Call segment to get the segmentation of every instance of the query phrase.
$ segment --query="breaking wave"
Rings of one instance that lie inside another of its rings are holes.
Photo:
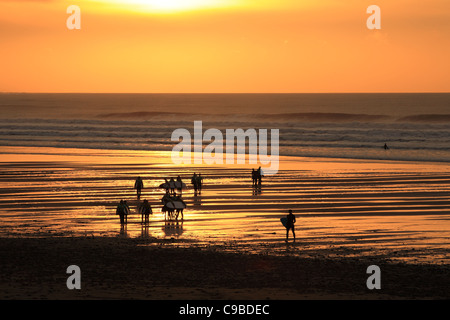
[[[450,123],[441,123],[385,121],[355,121],[355,119],[362,120],[360,116],[350,118],[340,115],[339,119],[349,119],[349,121],[324,121],[331,118],[336,119],[335,114],[319,115],[307,114],[307,117],[314,117],[323,121],[287,121],[281,116],[277,118],[271,116],[263,120],[249,116],[239,117],[239,122],[231,118],[214,116],[203,122],[203,131],[209,128],[217,128],[225,135],[226,129],[251,128],[280,129],[280,155],[333,157],[370,159],[382,159],[428,161],[450,161]],[[145,119],[142,114],[129,113],[129,117],[115,115],[107,120],[103,115],[101,119],[8,119],[0,120],[0,146],[27,146],[135,150],[162,150],[170,151],[176,143],[171,141],[172,132],[179,128],[185,128],[193,134],[194,120],[204,119],[193,114],[191,119],[184,115],[169,113],[151,113],[152,119]],[[389,150],[382,149],[385,143],[389,146]],[[302,113],[301,118],[306,119]],[[173,116],[177,119],[170,120]]]
[[[284,113],[252,114],[240,113],[231,115],[229,114],[195,113],[171,112],[159,112],[138,111],[134,112],[101,113],[96,116],[97,119],[163,119],[210,119],[224,119],[224,121],[237,118],[244,119],[251,117],[252,119],[261,121],[268,120],[295,122],[393,122],[450,123],[450,114],[422,114],[398,117],[386,115],[357,114],[345,113],[323,113],[319,112],[313,113]]]
[[[280,154],[285,155],[426,161],[450,161],[450,115],[448,111],[450,94],[191,94],[0,94],[0,146],[37,146],[75,148],[138,150],[171,150],[176,142],[171,141],[172,132],[179,128],[186,128],[193,134],[194,121],[202,120],[203,131],[215,127],[225,134],[225,129],[250,128],[280,129]],[[389,146],[389,151],[383,148],[385,143]]]

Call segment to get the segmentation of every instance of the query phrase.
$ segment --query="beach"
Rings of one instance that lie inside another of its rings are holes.
[[[382,308],[380,300],[414,300],[410,305],[398,304],[402,319],[408,311],[417,316],[419,300],[450,300],[450,172],[449,1],[438,0],[429,2],[381,1],[375,4],[352,1],[142,0],[48,1],[0,1],[1,66],[0,89],[0,298],[16,317],[24,311],[36,314],[95,318],[94,310],[104,319],[106,313],[169,318],[196,316],[217,318],[262,316],[275,319],[330,315],[333,319],[374,315],[396,317],[392,307]],[[270,314],[250,314],[241,308],[267,305]],[[141,300],[142,312],[121,304],[118,300]],[[68,300],[67,308],[52,308],[41,301]],[[365,300],[362,309],[341,301]],[[427,305],[424,311],[428,318],[438,310]],[[92,308],[82,308],[88,300],[96,300]],[[324,300],[340,300],[331,306]],[[14,301],[33,300],[25,304]]]
[[[437,299],[448,298],[449,244],[449,165],[445,163],[282,157],[278,175],[263,177],[261,188],[252,186],[250,165],[204,166],[187,165],[174,166],[168,153],[135,151],[8,147],[1,152],[0,203],[1,213],[0,236],[2,277],[0,290],[3,299],[315,299]],[[160,200],[165,191],[158,187],[165,179],[180,175],[188,186],[182,196],[187,205],[183,221],[165,221]],[[153,209],[149,224],[143,225],[136,211],[138,203],[133,185],[138,175],[143,178],[144,186],[141,200],[148,199]],[[82,289],[73,291],[66,288],[66,268],[74,263],[82,269]],[[279,221],[291,208],[296,216],[296,242],[285,243],[286,231]],[[382,290],[368,290],[366,268],[371,265],[378,265],[382,273]],[[121,228],[115,209],[120,199],[128,200],[131,210],[126,227]],[[195,171],[204,177],[204,187],[201,194],[194,194],[189,179]]]
[[[309,258],[287,253],[281,257],[268,254],[252,254],[241,252],[229,253],[220,245],[199,248],[195,246],[178,246],[176,241],[103,237],[51,238],[38,239],[22,238],[2,239],[0,243],[2,258],[1,299],[41,300],[104,299],[193,300],[287,300],[329,299],[336,300],[353,299],[357,300],[400,299],[449,299],[448,265],[393,263],[379,257],[330,258],[324,255]],[[375,262],[382,270],[382,286],[380,290],[369,290],[366,286],[366,268]],[[66,286],[66,268],[74,263],[81,268],[81,290],[68,290]]]

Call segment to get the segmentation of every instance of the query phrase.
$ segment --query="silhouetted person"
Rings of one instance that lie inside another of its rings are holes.
[[[192,183],[194,188],[194,192],[197,193],[198,187],[198,182],[196,173],[195,172],[191,179],[191,183]]]
[[[255,169],[252,169],[252,185],[256,185],[257,181],[257,174]]]
[[[119,215],[120,219],[121,226],[125,224],[126,208],[123,200],[120,200],[120,202],[116,209],[116,214]]]
[[[165,180],[165,184],[164,182],[166,193],[170,192],[169,191],[169,188],[170,184],[168,180],[167,179],[166,177]]]
[[[202,187],[203,179],[200,173],[199,174],[197,178],[198,189],[201,194]]]
[[[177,189],[181,194],[182,192],[183,184],[182,179],[178,174],[177,178],[177,182],[178,186]]]
[[[128,205],[126,200],[124,200],[123,203],[125,214],[125,224],[127,224],[127,217],[129,213],[130,215],[130,209]]]
[[[257,176],[258,184],[261,185],[262,183],[262,170],[260,166],[257,171]]]
[[[173,194],[175,191],[175,182],[173,178],[170,178],[169,185],[170,190]]]
[[[149,203],[148,204],[148,200],[144,200],[144,201],[141,207],[141,223],[148,223],[149,221],[149,215],[152,214],[152,209]]]
[[[139,200],[141,195],[141,191],[143,188],[144,187],[143,182],[140,176],[136,179],[134,187],[137,191],[137,199]]]
[[[292,214],[292,210],[289,210],[289,213],[286,218],[287,218],[286,229],[286,242],[288,242],[289,229],[290,230],[291,228],[293,235],[294,241],[295,243],[295,232],[294,227],[296,220],[295,216]]]
[[[386,150],[390,149],[389,148],[385,142],[384,147],[384,149]]]

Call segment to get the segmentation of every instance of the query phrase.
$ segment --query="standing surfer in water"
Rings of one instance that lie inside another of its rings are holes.
[[[289,210],[289,214],[286,216],[287,220],[286,225],[286,240],[284,241],[288,242],[289,231],[291,228],[293,235],[294,241],[295,243],[295,234],[294,225],[296,221],[296,219],[292,212],[292,210]]]

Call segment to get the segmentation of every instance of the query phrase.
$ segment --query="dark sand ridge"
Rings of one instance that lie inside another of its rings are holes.
[[[332,258],[317,254],[314,258],[293,256],[288,253],[282,256],[237,252],[229,253],[220,246],[199,247],[195,246],[176,247],[164,240],[99,237],[85,237],[69,238],[31,238],[3,238],[0,242],[0,251],[2,272],[0,276],[0,299],[214,299],[421,299],[448,299],[450,280],[448,276],[450,266],[394,263],[375,257]],[[375,262],[382,269],[382,290],[369,290],[366,286],[366,268]],[[73,291],[66,288],[66,267],[76,263],[82,270],[82,289]]]

